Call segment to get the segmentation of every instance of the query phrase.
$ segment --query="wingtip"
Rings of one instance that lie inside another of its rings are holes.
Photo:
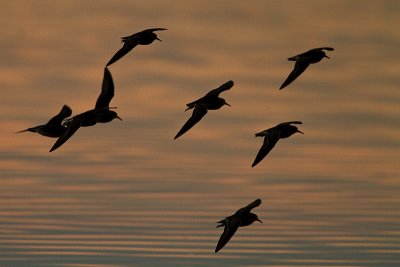
[[[58,148],[60,146],[53,145],[53,147],[48,151],[51,152],[52,152]]]
[[[115,62],[111,62],[111,60],[106,64],[105,68],[106,68]]]

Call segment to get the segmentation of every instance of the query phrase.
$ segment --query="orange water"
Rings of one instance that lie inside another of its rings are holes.
[[[10,1],[2,3],[0,17],[2,39],[0,53],[0,83],[2,87],[0,115],[0,266],[119,266],[220,266],[319,267],[400,266],[400,134],[400,92],[399,87],[400,3],[395,1],[82,1]],[[165,27],[169,30],[157,33],[163,42],[137,48],[110,67],[117,88],[112,103],[123,120],[81,129],[63,146],[54,152],[48,153],[55,140],[31,133],[13,134],[18,130],[44,123],[67,103],[77,114],[93,107],[100,90],[104,65],[121,46],[119,38],[147,28]],[[230,79],[234,80],[236,86],[220,95],[233,106],[209,112],[201,122],[177,140],[172,139],[191,113],[184,106]],[[253,211],[265,222],[240,229],[228,244],[215,256],[214,249],[222,230],[215,228],[216,222],[257,198],[261,198],[264,203]],[[253,134],[282,122],[301,119],[303,135],[298,134],[279,142],[269,156],[254,168],[250,167],[263,140]],[[282,91],[277,90],[294,65],[285,58],[319,46],[332,46],[336,50],[327,54],[332,58],[309,67],[302,76]]]

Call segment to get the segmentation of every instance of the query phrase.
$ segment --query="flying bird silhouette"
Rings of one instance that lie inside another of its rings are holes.
[[[35,132],[47,137],[51,137],[54,138],[59,137],[65,132],[66,128],[66,127],[62,125],[62,121],[66,118],[70,116],[71,116],[72,112],[71,108],[69,106],[65,105],[64,105],[59,113],[48,121],[46,124],[33,127],[17,132],[18,133],[27,132],[27,131],[31,132]]]
[[[323,50],[333,51],[334,49],[335,48],[327,47],[320,47],[322,48],[318,48],[312,49],[304,53],[288,58],[289,61],[296,61],[294,68],[287,78],[280,87],[279,89],[282,89],[288,85],[292,82],[304,72],[310,64],[312,64],[316,63],[320,61],[325,57],[329,59],[330,59],[325,53]]]
[[[221,236],[215,249],[215,254],[226,245],[235,233],[239,227],[247,226],[251,224],[256,221],[262,223],[262,222],[255,213],[250,213],[252,209],[259,206],[262,202],[261,199],[257,199],[245,207],[241,208],[234,214],[218,222],[217,228],[224,226],[224,230]]]
[[[232,106],[226,102],[225,99],[219,97],[219,94],[233,87],[234,82],[230,80],[219,87],[215,89],[211,90],[211,91],[201,98],[197,100],[187,104],[187,108],[185,111],[189,110],[194,108],[192,115],[186,123],[182,127],[179,131],[174,138],[175,139],[182,135],[190,129],[197,123],[206,115],[208,110],[216,110],[220,108],[224,105]]]
[[[152,43],[153,41],[157,40],[161,41],[154,32],[155,31],[168,30],[165,28],[150,28],[152,29],[147,29],[129,36],[123,37],[121,38],[121,42],[124,43],[122,48],[110,59],[106,66],[108,66],[116,62],[117,61],[129,52],[138,45],[148,45]]]
[[[116,118],[122,121],[122,119],[118,116],[116,112],[110,110],[109,104],[114,95],[114,85],[111,73],[108,68],[104,68],[104,74],[101,92],[96,102],[95,108],[93,109],[77,115],[65,121],[64,123],[67,127],[63,135],[60,136],[50,150],[50,152],[54,151],[62,145],[81,127],[93,126],[97,123],[106,123],[111,121]]]
[[[271,128],[255,134],[256,137],[260,137],[264,136],[264,141],[252,165],[252,167],[256,166],[259,162],[267,156],[267,155],[277,143],[279,139],[291,137],[290,136],[297,132],[303,134],[297,127],[290,124],[302,124],[302,121],[291,121],[289,122],[285,122]]]

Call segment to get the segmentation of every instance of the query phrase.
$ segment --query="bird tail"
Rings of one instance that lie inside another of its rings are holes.
[[[290,61],[297,61],[298,57],[299,56],[294,56],[287,59]]]
[[[263,132],[256,133],[255,136],[256,137],[262,137],[266,135],[266,131],[261,131]]]
[[[188,107],[184,110],[186,111],[194,108],[195,106],[194,102],[190,103],[185,105]]]
[[[216,226],[216,228],[223,227],[227,224],[226,223],[227,219],[226,218],[217,222],[219,225]]]

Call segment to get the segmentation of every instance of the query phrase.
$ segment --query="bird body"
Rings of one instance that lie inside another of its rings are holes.
[[[294,133],[298,132],[304,134],[297,127],[290,124],[302,124],[302,121],[289,121],[291,122],[286,122],[279,124],[274,127],[265,130],[255,134],[256,137],[264,137],[263,145],[261,147],[252,165],[252,167],[256,166],[259,162],[267,156],[267,155],[277,143],[279,139],[287,138],[294,134]]]
[[[219,97],[219,94],[224,91],[228,90],[234,86],[234,82],[230,80],[217,88],[212,90],[204,96],[190,103],[186,104],[187,108],[185,111],[192,109],[194,109],[192,115],[189,119],[183,126],[173,139],[175,139],[187,132],[190,129],[197,123],[207,114],[208,110],[215,110],[219,109],[225,105],[231,106],[224,99]]]
[[[50,152],[54,151],[62,145],[81,127],[86,127],[95,125],[97,123],[106,123],[111,121],[116,118],[122,120],[115,111],[110,110],[109,104],[114,95],[114,85],[111,73],[108,68],[104,68],[104,73],[101,92],[96,102],[95,108],[85,112],[79,114],[69,119],[64,122],[64,126],[66,126],[66,130],[57,140],[53,146],[50,150]]]
[[[18,133],[27,132],[27,131],[31,132],[35,132],[47,137],[55,138],[59,137],[65,132],[66,128],[62,123],[63,120],[68,117],[71,116],[72,112],[71,108],[69,106],[65,105],[64,105],[59,113],[48,121],[46,124],[33,127],[17,132]]]
[[[322,48],[318,48],[312,49],[304,53],[288,58],[289,61],[296,61],[295,66],[294,68],[287,78],[280,87],[279,89],[282,89],[288,85],[292,82],[304,72],[310,64],[313,64],[319,62],[325,57],[329,59],[329,58],[325,53],[323,50],[333,51],[334,49],[330,47],[320,47]]]
[[[108,66],[116,62],[117,61],[129,52],[138,45],[148,45],[152,43],[153,41],[157,40],[161,41],[154,32],[155,31],[168,30],[165,28],[150,28],[152,29],[147,29],[137,33],[127,36],[121,38],[121,42],[124,43],[123,47],[119,50],[117,52],[109,61],[106,66]]]
[[[262,203],[261,199],[257,199],[245,207],[241,208],[233,215],[229,216],[224,219],[217,222],[219,225],[216,226],[217,228],[224,227],[224,231],[219,240],[215,249],[215,254],[226,245],[235,233],[239,227],[242,227],[250,225],[256,221],[262,222],[257,215],[251,212],[252,209],[259,206]]]

